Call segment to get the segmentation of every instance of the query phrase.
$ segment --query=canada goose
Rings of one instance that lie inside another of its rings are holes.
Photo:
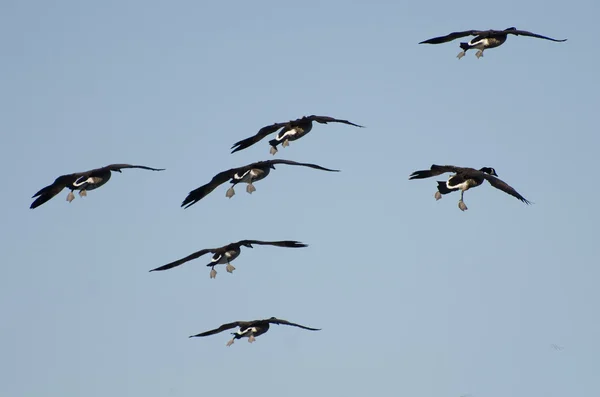
[[[309,167],[325,171],[334,172],[339,172],[339,170],[334,170],[322,167],[314,164],[304,163],[300,163],[288,160],[268,160],[253,163],[242,167],[234,168],[222,172],[213,177],[210,182],[190,192],[180,206],[187,208],[196,203],[210,193],[217,187],[225,182],[229,179],[232,186],[226,191],[226,197],[231,198],[235,193],[234,186],[239,183],[248,183],[246,191],[250,194],[256,190],[252,183],[263,179],[270,173],[271,169],[275,169],[274,164],[284,164]]]
[[[503,181],[497,178],[496,171],[492,168],[488,167],[484,167],[479,170],[448,165],[441,166],[433,164],[430,170],[415,171],[409,178],[410,180],[427,178],[440,175],[449,172],[456,173],[449,177],[448,182],[438,181],[438,190],[435,194],[436,200],[442,199],[442,195],[450,193],[454,191],[461,190],[461,195],[458,204],[459,208],[463,211],[468,209],[463,200],[464,192],[471,188],[479,186],[486,180],[494,187],[503,191],[515,197],[526,204],[531,204],[514,189]]]
[[[293,326],[313,331],[319,331],[320,329],[311,328],[284,320],[273,317],[268,319],[249,321],[237,321],[230,323],[221,325],[219,328],[208,331],[198,334],[190,336],[190,338],[207,336],[215,334],[237,327],[241,328],[234,333],[230,333],[235,336],[225,345],[230,346],[234,343],[234,339],[240,339],[247,336],[249,344],[250,343],[254,342],[256,337],[265,333],[269,330],[270,324],[278,324]]]
[[[43,204],[52,198],[65,188],[69,188],[71,191],[67,197],[67,201],[71,202],[75,197],[73,193],[74,190],[79,190],[79,195],[83,197],[87,196],[87,191],[96,189],[108,182],[111,176],[111,171],[122,173],[121,169],[128,168],[136,168],[157,171],[162,171],[165,169],[158,169],[144,166],[124,164],[112,164],[107,166],[83,172],[64,175],[60,176],[50,185],[45,187],[36,193],[32,198],[39,197],[31,204],[30,208],[33,209]]]
[[[331,117],[311,115],[312,116],[304,116],[298,119],[280,123],[275,123],[271,125],[261,128],[256,135],[240,141],[236,143],[232,146],[232,154],[238,151],[245,149],[258,142],[268,135],[281,129],[275,138],[268,143],[271,145],[270,153],[274,155],[277,153],[277,146],[281,143],[283,147],[288,146],[290,141],[294,141],[304,136],[310,132],[313,126],[313,121],[323,124],[333,122],[342,123],[362,128],[363,126],[344,120],[336,119]]]
[[[548,40],[556,42],[565,42],[567,39],[558,40],[526,31],[516,29],[515,27],[511,27],[504,30],[489,30],[485,31],[475,30],[471,30],[451,33],[445,36],[437,37],[420,42],[419,44],[438,44],[447,42],[467,36],[477,36],[467,43],[461,42],[460,47],[464,50],[457,55],[458,60],[465,56],[467,50],[474,48],[480,50],[475,54],[478,59],[483,56],[483,52],[485,49],[498,47],[504,43],[507,39],[507,34],[526,36]]]
[[[186,257],[162,266],[149,271],[161,271],[170,269],[197,258],[208,253],[212,253],[214,254],[210,263],[205,266],[211,267],[210,278],[215,278],[217,273],[214,267],[219,264],[227,264],[226,267],[227,272],[232,273],[235,268],[229,263],[240,255],[242,246],[253,248],[252,244],[261,245],[268,245],[292,248],[307,247],[308,245],[295,241],[269,241],[247,240],[242,240],[235,243],[231,243],[225,246],[217,248],[209,248],[198,251]]]

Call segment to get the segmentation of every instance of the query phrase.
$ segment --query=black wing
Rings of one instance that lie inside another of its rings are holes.
[[[486,173],[482,173],[489,183],[494,187],[505,192],[505,193],[509,194],[523,202],[527,204],[531,204],[531,202],[526,199],[522,196],[513,188],[503,181],[498,178],[493,176]]]
[[[232,151],[232,154],[236,152],[247,148],[258,142],[270,134],[276,132],[290,122],[285,122],[283,123],[275,123],[271,125],[261,128],[256,135],[237,142],[231,147]]]
[[[342,123],[362,128],[364,128],[364,126],[353,123],[347,120],[336,119],[332,117],[326,116],[320,116],[312,115],[308,117],[308,118],[319,123],[326,124],[330,122],[333,122]]]
[[[484,32],[476,30],[469,30],[467,31],[453,32],[447,35],[433,38],[421,42],[418,44],[439,44],[444,43],[455,40],[455,39],[467,36],[471,36],[471,35],[475,36]]]
[[[113,164],[106,166],[96,170],[88,171],[91,172],[102,170],[108,170],[113,171],[120,172],[121,169],[128,168],[135,168],[148,170],[157,171],[162,171],[166,169],[159,169],[146,166],[139,165],[121,164]]]
[[[511,34],[519,36],[519,35],[532,37],[537,38],[544,39],[556,42],[563,42],[568,40],[566,39],[555,39],[541,35],[526,31],[515,29],[508,29],[502,32],[506,33]]]
[[[45,203],[62,191],[65,187],[73,184],[81,175],[81,174],[76,173],[74,174],[63,175],[55,179],[55,180],[52,184],[45,187],[40,190],[34,195],[33,194],[32,198],[38,197],[31,205],[29,209],[33,209]]]
[[[294,241],[287,240],[285,241],[269,241],[249,240],[243,240],[237,243],[237,244],[241,245],[248,244],[265,245],[269,245],[281,247],[295,248],[302,247],[306,247],[309,245]]]
[[[273,324],[277,324],[293,326],[313,331],[318,331],[322,329],[311,328],[298,324],[290,322],[286,320],[274,318],[270,318],[270,319],[264,321],[266,321]]]
[[[161,271],[170,269],[197,258],[206,254],[206,253],[210,253],[215,251],[217,249],[204,249],[193,253],[186,257],[170,263],[154,269],[150,270],[150,272],[155,271]]]
[[[338,172],[341,170],[335,170],[322,167],[321,166],[309,163],[302,163],[296,162],[289,160],[275,159],[277,160],[269,160],[268,162],[272,164],[286,164],[290,165],[303,166],[330,172]]]
[[[449,172],[458,172],[464,169],[463,168],[450,165],[441,165],[432,165],[430,170],[423,170],[414,172],[409,176],[409,180],[416,179],[422,179],[440,175]]]
[[[219,333],[223,331],[237,327],[242,325],[246,322],[239,321],[238,321],[222,325],[218,328],[201,333],[194,335],[190,336],[190,338],[193,337],[200,337],[207,336]]]
[[[238,171],[247,169],[250,166],[243,166],[245,167],[233,168],[222,172],[216,175],[212,178],[210,182],[190,192],[183,202],[182,201],[181,207],[187,208],[194,204],[206,196],[210,193],[220,185],[231,179]]]

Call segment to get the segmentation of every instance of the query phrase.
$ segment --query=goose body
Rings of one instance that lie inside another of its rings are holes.
[[[322,116],[312,115],[310,116],[304,116],[298,119],[285,122],[275,123],[271,125],[261,128],[256,135],[237,142],[232,147],[232,153],[248,148],[274,132],[279,131],[274,139],[269,141],[270,147],[270,153],[274,155],[278,152],[277,147],[280,143],[284,147],[288,146],[289,142],[297,140],[308,134],[313,129],[313,122],[317,122],[322,124],[333,123],[341,123],[350,125],[361,128],[365,127],[351,122],[347,120],[342,120],[327,116]]]
[[[308,245],[292,240],[276,241],[242,240],[237,242],[228,244],[222,247],[203,249],[193,253],[184,258],[175,261],[157,268],[150,270],[150,272],[155,271],[164,271],[181,265],[187,262],[200,257],[208,253],[213,253],[211,261],[206,266],[211,267],[210,278],[215,278],[217,273],[214,266],[221,264],[226,264],[226,268],[227,272],[232,273],[235,268],[231,264],[241,253],[241,247],[244,246],[252,249],[254,245],[267,245],[290,248],[296,248],[307,247]]]
[[[282,164],[307,167],[330,172],[339,172],[339,170],[335,170],[322,167],[318,165],[307,163],[300,163],[288,160],[268,160],[253,163],[242,167],[234,168],[222,172],[214,176],[210,182],[190,192],[180,206],[187,208],[199,201],[210,193],[219,186],[229,180],[232,185],[226,192],[226,197],[231,198],[235,195],[234,186],[240,183],[247,183],[246,191],[250,194],[256,190],[253,183],[261,180],[267,177],[276,164]]]
[[[67,197],[67,201],[70,202],[75,198],[73,191],[78,190],[81,197],[87,196],[87,192],[99,188],[109,181],[113,172],[117,172],[122,173],[121,169],[132,168],[136,168],[157,171],[162,171],[165,169],[158,169],[139,165],[119,164],[112,164],[107,166],[83,172],[63,175],[59,176],[52,184],[45,187],[38,191],[32,198],[38,198],[31,204],[30,208],[33,209],[47,202],[65,188],[71,189]]]
[[[212,335],[234,328],[239,327],[237,331],[231,334],[235,336],[227,343],[227,346],[231,346],[236,339],[247,338],[249,343],[254,342],[256,337],[265,333],[269,330],[271,324],[285,325],[297,327],[308,330],[314,331],[318,331],[321,329],[311,328],[285,320],[272,317],[268,319],[248,321],[236,321],[231,323],[223,324],[218,328],[198,334],[190,336],[190,338],[195,337],[202,337]]]
[[[463,212],[468,209],[463,200],[464,192],[470,189],[481,185],[486,180],[494,187],[507,193],[527,204],[531,204],[513,188],[503,181],[498,178],[495,169],[490,167],[484,167],[478,170],[473,168],[459,167],[448,165],[441,166],[433,164],[429,170],[416,171],[410,175],[409,179],[422,179],[440,175],[448,172],[455,173],[449,177],[447,181],[438,181],[438,191],[434,194],[437,201],[444,195],[457,191],[461,192],[460,199],[458,205]]]
[[[465,56],[467,50],[472,49],[477,49],[476,57],[479,58],[483,56],[484,50],[498,47],[505,43],[509,34],[517,36],[525,36],[543,39],[558,42],[563,42],[568,39],[555,39],[512,27],[504,30],[488,30],[484,31],[478,30],[473,30],[454,32],[444,36],[437,37],[420,42],[419,44],[439,44],[448,42],[460,38],[468,36],[477,36],[466,43],[461,41],[460,46],[462,50],[457,56],[458,60]]]

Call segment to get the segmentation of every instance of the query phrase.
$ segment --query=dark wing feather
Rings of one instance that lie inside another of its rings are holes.
[[[292,326],[293,326],[313,331],[318,331],[322,329],[311,328],[298,324],[290,322],[286,320],[274,318],[270,318],[272,319],[265,320],[263,320],[273,324],[287,325]]]
[[[556,42],[562,42],[567,41],[567,39],[563,39],[561,40],[548,37],[530,32],[521,30],[507,30],[502,32],[506,33],[511,34],[519,36],[519,35],[523,36],[527,36],[537,38],[544,39]]]
[[[526,199],[517,192],[516,190],[500,179],[486,173],[483,173],[486,180],[494,187],[505,192],[505,193],[509,194],[523,202],[527,204],[531,204],[531,202]]]
[[[333,122],[342,123],[362,128],[364,128],[364,126],[353,123],[347,120],[336,119],[332,117],[326,116],[320,116],[312,115],[308,117],[308,118],[312,120],[323,124],[328,124],[326,123]]]
[[[306,247],[309,245],[294,241],[287,240],[283,241],[269,241],[249,240],[243,240],[237,243],[240,245],[247,244],[265,245],[269,245],[281,247],[295,248],[302,247]]]
[[[55,180],[52,184],[45,187],[38,191],[32,198],[39,197],[31,204],[30,209],[33,209],[45,203],[55,196],[67,186],[72,184],[79,178],[81,174],[76,173],[74,174],[63,175],[55,179]]]
[[[249,147],[263,139],[265,137],[274,132],[275,132],[283,127],[289,123],[285,122],[286,123],[275,123],[271,125],[261,128],[256,135],[237,142],[231,147],[232,151],[232,154],[238,151],[240,151]]]
[[[473,30],[469,30],[467,31],[453,32],[447,35],[433,38],[421,42],[418,44],[439,44],[444,43],[455,40],[455,39],[467,36],[474,35],[474,36],[479,35],[483,31]]]
[[[202,250],[201,250],[191,254],[184,258],[175,261],[157,268],[150,270],[150,272],[155,271],[161,271],[170,269],[197,258],[211,252],[215,252],[215,249],[204,249]]]
[[[422,179],[440,175],[449,172],[459,172],[463,168],[450,165],[444,165],[442,166],[433,164],[429,170],[414,171],[409,177],[409,180],[416,179]]]
[[[245,323],[246,322],[237,321],[232,323],[224,324],[222,325],[218,328],[201,333],[194,335],[190,336],[190,338],[193,337],[200,337],[207,336],[219,333],[223,331],[237,327]]]
[[[95,172],[100,172],[108,170],[113,171],[120,172],[122,168],[123,169],[130,168],[135,168],[156,171],[162,171],[166,169],[160,169],[144,166],[139,165],[121,164],[112,164],[101,168],[89,171],[87,172],[91,174]]]
[[[278,159],[280,160],[269,160],[268,162],[272,164],[286,164],[290,165],[303,166],[330,172],[339,172],[339,170],[335,170],[322,167],[321,166],[309,163],[301,163],[288,160]]]
[[[212,178],[210,182],[196,189],[191,191],[182,203],[181,206],[187,208],[194,204],[206,196],[210,193],[220,185],[224,183],[230,179],[239,171],[248,168],[248,166],[243,166],[245,167],[234,168],[224,171],[216,175]]]

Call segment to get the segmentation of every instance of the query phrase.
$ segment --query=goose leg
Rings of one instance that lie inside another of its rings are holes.
[[[466,205],[463,200],[464,191],[462,190],[461,189],[461,194],[460,199],[458,203],[458,206],[461,211],[464,211],[468,209]]]
[[[461,51],[457,56],[457,57],[459,60],[466,55],[466,51]]]
[[[68,195],[66,201],[70,202],[69,203],[73,201],[75,197],[73,193],[73,191],[71,191]]]
[[[236,268],[233,266],[228,262],[226,266],[226,271],[230,273],[232,273]]]
[[[233,338],[227,342],[226,346],[228,346],[228,347],[232,345],[234,342],[235,338]]]
[[[256,192],[256,189],[252,183],[250,183],[248,184],[246,189],[247,193],[252,194],[255,190]]]
[[[233,197],[235,195],[234,186],[233,184],[227,191],[226,193],[226,197],[229,198]]]
[[[217,271],[213,268],[215,267],[213,266],[210,273],[210,278],[212,279],[216,278]]]
[[[275,155],[278,151],[276,147],[275,146],[271,146],[270,150],[270,154]]]
[[[476,56],[479,60],[480,57],[483,57],[483,50],[479,50],[476,54]]]
[[[87,195],[87,193],[85,189],[81,190],[79,192],[80,197],[86,197]]]
[[[251,343],[253,343],[255,340],[255,338],[253,334],[251,334],[248,338],[248,342]]]

